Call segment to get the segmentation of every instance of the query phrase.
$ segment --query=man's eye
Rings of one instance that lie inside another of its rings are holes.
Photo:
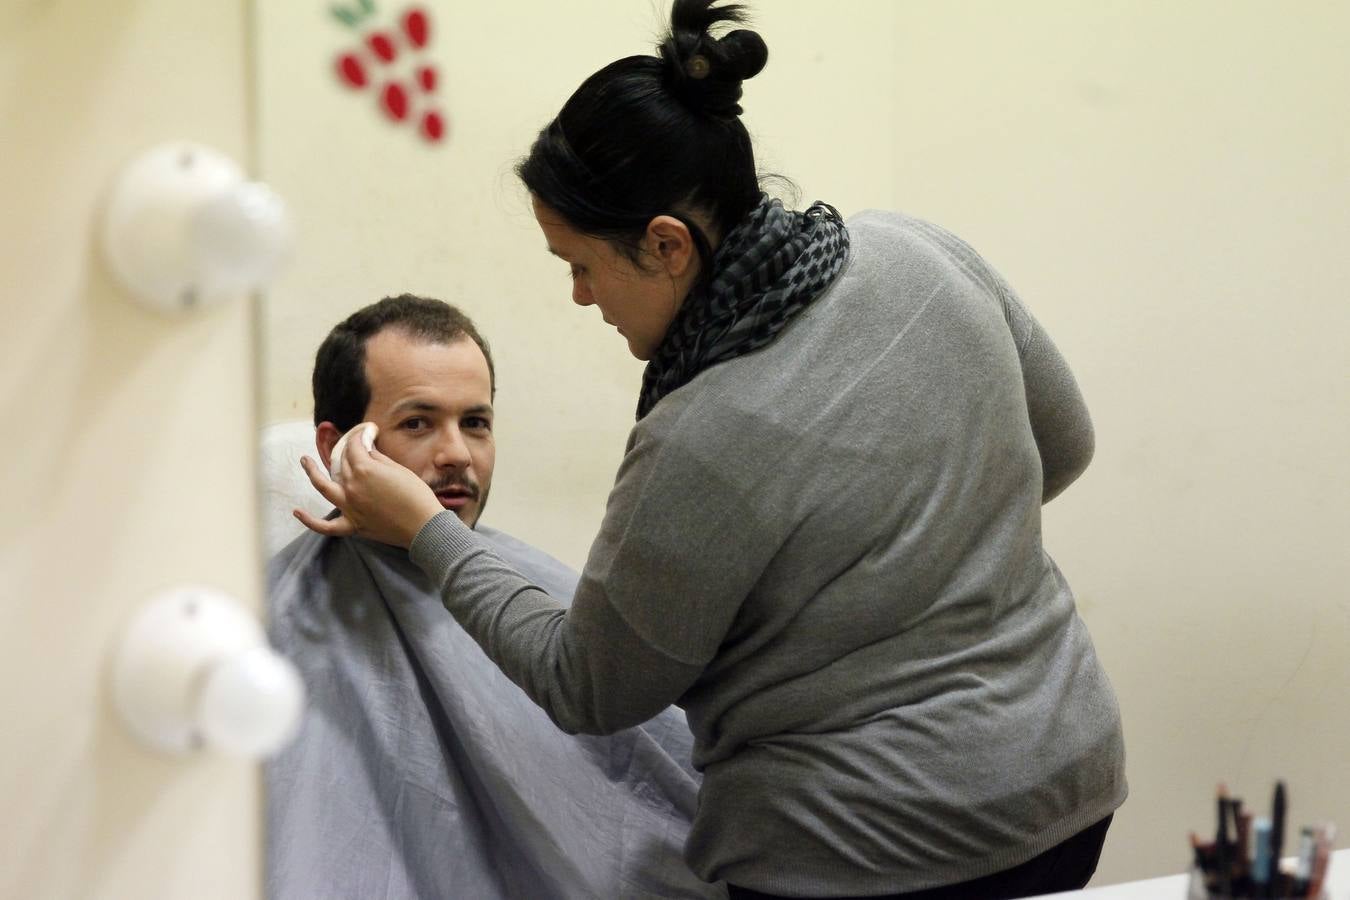
[[[400,428],[407,430],[420,430],[426,426],[427,422],[425,418],[421,417],[414,417],[404,421],[400,424]]]
[[[481,417],[469,417],[464,422],[464,427],[473,430],[491,430],[491,423],[488,419]]]
[[[584,267],[577,265],[572,265],[569,270],[569,277],[574,280],[580,276],[584,275],[585,271]]]

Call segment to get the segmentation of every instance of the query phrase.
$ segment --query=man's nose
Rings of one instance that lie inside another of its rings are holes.
[[[470,465],[471,459],[468,447],[458,427],[452,427],[443,432],[438,442],[436,450],[435,463],[438,468],[466,468]]]

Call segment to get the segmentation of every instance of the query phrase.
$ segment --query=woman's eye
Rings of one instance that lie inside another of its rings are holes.
[[[570,267],[569,273],[569,277],[573,280],[585,274],[585,271],[584,267],[574,265]]]

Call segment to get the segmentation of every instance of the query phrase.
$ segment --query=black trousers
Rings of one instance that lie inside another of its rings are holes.
[[[914,892],[876,896],[865,900],[1005,900],[1079,889],[1085,886],[1095,872],[1112,816],[1107,817],[1047,851],[1021,865],[973,880]],[[786,900],[777,896],[729,885],[730,900]],[[833,900],[864,900],[864,898],[833,898]]]

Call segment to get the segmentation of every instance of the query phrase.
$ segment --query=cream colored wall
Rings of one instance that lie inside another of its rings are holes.
[[[1213,782],[1223,778],[1263,805],[1273,777],[1289,778],[1296,819],[1350,818],[1349,724],[1334,708],[1350,683],[1346,480],[1339,466],[1350,436],[1346,357],[1350,170],[1346,100],[1350,63],[1338,44],[1350,23],[1345,4],[996,2],[771,2],[755,4],[772,62],[747,88],[747,116],[765,168],[794,178],[804,199],[826,198],[847,214],[868,206],[895,207],[946,224],[971,241],[1008,275],[1073,363],[1098,423],[1099,455],[1082,482],[1046,510],[1047,546],[1064,568],[1122,699],[1133,793],[1109,839],[1099,883],[1175,871],[1186,863],[1185,832],[1210,824]],[[579,566],[597,525],[631,420],[641,370],[593,311],[572,308],[563,266],[547,254],[509,167],[581,79],[607,60],[648,50],[665,4],[610,0],[473,4],[429,3],[438,30],[432,48],[446,81],[452,139],[438,150],[382,123],[367,105],[337,88],[326,62],[349,39],[317,9],[266,3],[259,21],[262,172],[295,203],[303,238],[296,264],[268,301],[266,420],[307,417],[311,355],[327,329],[350,310],[388,293],[420,290],[465,306],[493,342],[499,368],[499,459],[489,521]]]
[[[254,408],[250,310],[242,304],[189,322],[165,322],[121,300],[91,247],[96,205],[120,165],[145,146],[166,139],[193,138],[242,159],[246,152],[246,22],[238,0],[110,0],[33,2],[0,3],[0,305],[0,417],[7,429],[0,470],[0,792],[6,813],[0,850],[0,896],[8,898],[226,898],[242,900],[259,895],[259,798],[253,766],[222,761],[182,762],[153,757],[134,745],[111,715],[104,680],[109,654],[123,625],[152,591],[185,581],[215,585],[257,608],[259,584],[252,482]]]
[[[894,203],[957,230],[1002,268],[1069,357],[1094,414],[1097,457],[1082,481],[1046,510],[1047,546],[1068,577],[1120,696],[1125,719],[1131,796],[1111,833],[1099,880],[1117,880],[1181,867],[1187,830],[1212,828],[1213,785],[1221,778],[1266,809],[1274,777],[1289,779],[1295,820],[1350,819],[1350,724],[1343,712],[1350,683],[1350,484],[1344,468],[1350,443],[1350,295],[1350,54],[1345,53],[1350,7],[1342,3],[946,3],[909,6],[896,22]]]

